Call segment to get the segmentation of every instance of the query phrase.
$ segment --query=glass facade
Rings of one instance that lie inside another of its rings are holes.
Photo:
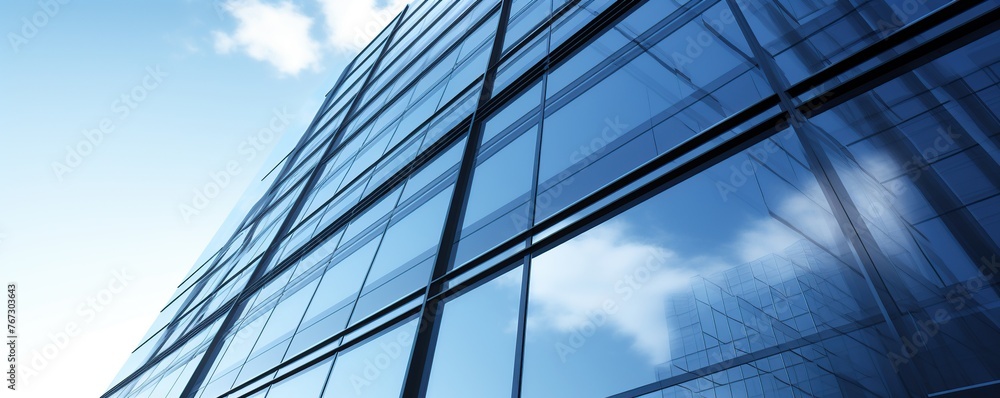
[[[1000,91],[1000,0],[483,0],[416,0],[349,64],[273,184],[222,246],[208,248],[209,259],[193,268],[103,397],[802,397],[1000,396]]]

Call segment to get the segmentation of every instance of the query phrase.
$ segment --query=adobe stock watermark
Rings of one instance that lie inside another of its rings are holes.
[[[275,141],[276,137],[280,136],[290,124],[293,115],[289,114],[285,108],[279,109],[275,108],[266,127],[262,128],[239,143],[236,149],[239,158],[229,161],[223,169],[208,174],[209,180],[203,185],[194,189],[190,202],[178,204],[178,210],[185,223],[189,223],[203,211],[209,207],[212,201],[217,197],[232,183],[233,179],[244,171],[245,164],[254,160]]]
[[[570,357],[584,347],[587,341],[591,337],[627,304],[653,277],[655,273],[661,269],[665,263],[665,259],[661,252],[651,248],[647,250],[649,254],[645,262],[617,280],[612,285],[615,295],[604,300],[599,308],[588,311],[586,321],[576,327],[564,341],[557,341],[553,346],[562,363],[566,363]]]
[[[17,382],[18,332],[18,298],[17,285],[14,281],[7,284],[7,315],[6,319],[7,341],[7,360],[8,364],[7,375],[8,390],[17,390]]]
[[[942,327],[954,319],[952,314],[961,311],[967,307],[969,301],[974,299],[973,295],[982,290],[991,283],[994,277],[1000,270],[1000,262],[994,254],[989,260],[984,256],[980,259],[979,276],[958,284],[946,293],[945,298],[951,306],[950,311],[945,308],[938,308],[928,319],[915,321],[919,328],[908,336],[903,336],[901,344],[898,350],[887,353],[887,357],[894,370],[898,373],[901,366],[909,364],[913,359],[928,346],[935,336],[941,332]]]
[[[118,124],[126,120],[138,106],[148,98],[151,92],[159,88],[167,74],[162,71],[159,65],[145,67],[145,74],[140,82],[122,94],[110,104],[110,111],[115,116],[102,118],[95,128],[86,129],[81,132],[83,137],[74,145],[65,147],[65,155],[63,161],[53,161],[51,165],[52,170],[58,180],[62,181],[65,175],[73,172],[99,147],[104,143],[106,137],[115,131]]]
[[[19,31],[9,31],[7,34],[8,41],[15,54],[21,50],[21,47],[27,44],[38,35],[40,31],[50,24],[51,19],[59,14],[63,6],[71,2],[71,0],[42,0],[37,2],[38,10],[29,17],[21,17],[21,26]]]
[[[91,323],[115,301],[116,297],[126,289],[134,278],[124,268],[112,272],[104,287],[92,295],[87,297],[78,304],[75,310],[78,319],[67,323],[63,328],[46,336],[48,340],[41,348],[33,351],[25,358],[27,366],[21,365],[22,368],[19,375],[23,381],[27,382],[44,370],[66,350],[70,347],[73,340],[81,334],[85,326]]]
[[[414,336],[409,331],[397,331],[395,338],[386,342],[381,342],[379,346],[380,350],[377,354],[370,358],[365,359],[363,368],[360,375],[356,373],[351,375],[349,379],[356,395],[361,396],[363,390],[367,387],[371,385],[391,366],[394,361],[401,360],[408,361],[408,352]]]

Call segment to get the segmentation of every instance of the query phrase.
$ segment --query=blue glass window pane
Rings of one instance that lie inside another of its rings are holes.
[[[484,126],[482,141],[484,143],[483,148],[487,145],[496,137],[502,133],[509,131],[510,128],[517,127],[516,121],[524,119],[523,117],[534,112],[539,108],[541,97],[541,83],[539,82],[514,99],[507,103],[504,108],[497,112],[488,119]]]
[[[357,182],[348,187],[343,189],[338,196],[326,205],[324,209],[320,209],[317,213],[322,213],[322,217],[317,229],[321,231],[345,215],[348,210],[359,202],[362,194],[361,184]]]
[[[270,387],[267,397],[280,398],[291,397],[314,398],[319,398],[322,392],[324,384],[332,366],[332,361],[326,361],[303,371]]]
[[[171,390],[172,389],[185,368],[185,366],[175,367],[170,373],[165,375],[159,380],[154,388],[152,388],[148,396],[151,397],[166,397]],[[188,381],[185,377],[184,382]]]
[[[818,140],[816,147],[827,157],[845,188],[837,197],[856,208],[859,216],[851,221],[866,232],[865,252],[875,260],[877,272],[895,302],[913,303],[901,312],[903,338],[930,331],[919,325],[933,325],[933,335],[909,363],[909,370],[919,373],[927,391],[941,391],[994,381],[996,377],[980,370],[996,368],[997,351],[990,345],[966,345],[958,342],[995,340],[1000,333],[992,310],[1000,300],[996,287],[978,289],[982,281],[996,279],[998,242],[993,219],[979,207],[992,205],[1000,195],[1000,152],[995,145],[997,112],[984,104],[994,102],[984,88],[996,85],[996,79],[983,79],[982,73],[992,73],[1000,56],[995,50],[1000,34],[994,33],[931,62],[881,85],[811,119],[817,132],[830,139]],[[959,292],[975,286],[974,300]]]
[[[270,314],[270,309],[262,311],[244,311],[243,321],[240,327],[228,336],[223,349],[224,354],[217,358],[206,380],[204,391],[220,393],[226,391],[231,388],[239,372]]]
[[[504,61],[498,69],[494,83],[493,93],[496,94],[501,92],[511,83],[548,54],[548,46],[547,35],[539,35],[510,58]]]
[[[446,89],[442,98],[442,102],[450,101],[454,97],[471,84],[484,73],[490,56],[491,45],[483,44],[477,52],[464,62],[457,66],[449,78]]]
[[[266,322],[269,314],[265,314],[249,321],[244,321],[236,333],[230,336],[228,339],[223,352],[215,364],[216,374],[211,378],[214,379],[234,369],[235,366],[242,365],[253,346],[256,339]]]
[[[312,193],[309,206],[304,213],[307,215],[311,214],[323,205],[337,193],[338,193],[344,178],[347,172],[347,168],[343,167],[340,170],[334,171],[332,175],[328,175],[324,177]]]
[[[489,282],[470,291],[455,299],[444,304],[440,329],[435,346],[426,397],[454,397],[467,395],[474,390],[477,397],[510,397],[518,320],[518,308],[520,300],[522,267],[518,267]]]
[[[609,76],[559,109],[546,116],[542,137],[541,156],[539,167],[539,181],[544,182],[556,176],[574,164],[581,162],[590,155],[610,145],[620,145],[617,140],[633,130],[645,130],[651,127],[650,120],[657,110],[665,108],[670,103],[646,81],[667,75],[667,71],[651,57],[642,54],[620,70]],[[615,102],[606,100],[615,97]]]
[[[263,371],[278,364],[283,357],[296,327],[302,319],[302,315],[315,291],[318,281],[314,281],[294,292],[290,292],[276,305],[269,318],[266,325],[259,335],[246,363],[240,373],[237,382],[248,380]]]
[[[531,4],[527,5],[523,11],[515,12],[512,11],[510,21],[508,25],[504,44],[505,50],[510,48],[541,23],[545,21],[551,13],[551,0],[535,0]]]
[[[366,279],[363,291],[356,308],[351,317],[352,324],[366,317],[381,308],[395,301],[426,284],[434,261],[444,224],[445,216],[454,186],[448,185],[440,190],[424,203],[417,203],[417,208],[412,210],[406,209],[394,217],[393,223],[386,233],[381,245],[385,250],[380,249]]]
[[[569,10],[563,14],[554,22],[550,28],[551,34],[550,45],[550,49],[554,50],[562,44],[572,35],[581,30],[583,26],[587,24],[617,0],[583,0],[571,5]],[[558,10],[561,5],[562,0],[556,0],[553,8]],[[672,0],[651,0],[646,2],[646,4]],[[658,17],[662,18],[664,14],[653,13]]]
[[[153,396],[174,396],[179,395],[186,386],[186,381],[188,381],[196,369],[202,358],[205,353],[201,353],[191,358],[183,367],[179,368],[180,371],[172,385],[167,390],[166,388],[169,383],[164,383],[162,381],[160,386],[158,384],[157,391],[150,395]],[[163,381],[166,381],[166,376]]]
[[[359,235],[361,232],[369,230],[372,226],[382,221],[396,206],[401,190],[397,188],[382,198],[376,203],[355,218],[345,232],[343,239],[347,242]]]
[[[448,76],[457,61],[458,51],[453,50],[449,55],[438,63],[424,75],[421,78],[416,85],[413,90],[418,98],[433,87],[437,86],[440,81]]]
[[[482,23],[478,28],[470,33],[463,41],[461,50],[459,54],[459,59],[464,59],[477,49],[482,45],[492,48],[493,38],[498,26],[499,17],[498,12]]]
[[[452,195],[452,188],[442,190],[408,214],[401,215],[392,222],[383,239],[382,244],[387,250],[379,250],[365,283],[366,287],[376,285],[386,276],[394,276],[394,271],[433,255],[440,240],[441,231],[444,225],[445,214]]]
[[[583,397],[606,396],[658,381],[727,366],[727,359],[792,341],[806,345],[821,332],[841,337],[847,332],[830,332],[864,319],[880,322],[879,313],[846,238],[826,205],[803,193],[819,191],[818,182],[809,177],[791,181],[778,177],[771,168],[787,167],[793,158],[771,142],[732,157],[564,243],[533,258],[530,274],[522,391],[522,397]],[[848,367],[886,367],[889,363],[878,343],[862,357],[845,359]],[[795,145],[794,135],[778,135],[785,145]],[[747,156],[767,152],[766,160]],[[878,342],[875,331],[865,337]],[[733,170],[747,170],[732,178]]]
[[[649,29],[665,20],[671,20],[670,16],[678,9],[678,2],[671,0],[649,0],[628,15],[619,25],[619,29],[624,30],[624,34],[630,37],[639,37]]]
[[[391,138],[395,126],[390,126],[385,130],[372,142],[362,149],[356,158],[345,178],[345,181],[352,181],[364,171],[371,167],[383,154]]]
[[[380,235],[374,238],[353,251],[346,251],[347,256],[340,255],[334,259],[331,266],[323,275],[316,293],[304,315],[301,329],[305,329],[320,321],[353,302],[354,297],[360,289],[379,243]],[[343,325],[325,324],[332,335],[338,327],[343,327]]]
[[[421,145],[421,150],[425,150],[432,145],[438,142],[440,138],[451,131],[463,120],[473,112],[476,106],[481,89],[480,85],[473,85],[472,88],[456,99],[442,111],[438,113],[437,117],[428,123],[426,136]]]
[[[325,397],[373,397],[398,398],[402,389],[403,381],[412,348],[413,337],[416,331],[417,321],[411,320],[338,355],[323,395]]]
[[[610,145],[600,148],[584,157],[576,164],[547,181],[540,181],[534,207],[535,222],[541,221],[606,184],[624,175],[645,161],[655,156],[656,142],[648,130],[633,138],[623,139],[620,145]]]
[[[402,195],[401,200],[406,201],[411,196],[416,194],[447,172],[456,168],[461,158],[465,143],[465,138],[463,138],[420,170],[412,175],[407,182]]]
[[[874,2],[851,3],[849,7],[836,1],[806,2],[791,0],[781,0],[756,4],[740,3],[752,30],[766,50],[774,56],[783,73],[792,84],[859,50],[920,19],[949,2],[944,0],[915,1],[901,0],[886,0]]]
[[[519,232],[523,231],[530,225],[529,198],[532,189],[535,151],[537,139],[537,127],[533,127],[494,152],[494,148],[484,154],[488,157],[477,166],[474,172],[468,200],[466,206],[454,266],[457,266]]]
[[[534,158],[537,136],[537,128],[532,128],[518,137],[489,157],[479,163],[475,170],[463,221],[463,229],[492,215],[496,211],[515,201],[522,201],[526,199],[525,195],[531,190],[532,178],[534,167],[530,159]]]
[[[581,49],[571,57],[561,63],[548,74],[547,81],[547,97],[551,98],[560,93],[566,88],[571,86],[574,81],[584,79],[592,68],[608,59],[613,54],[631,41],[617,30],[609,30],[598,37],[591,43]]]

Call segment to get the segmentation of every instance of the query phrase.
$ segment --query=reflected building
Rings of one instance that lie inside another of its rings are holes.
[[[348,66],[268,189],[218,245],[211,246],[181,284],[103,397],[814,397],[998,396],[1000,388],[1000,243],[1000,1],[877,0],[751,1],[729,0],[540,0],[448,1],[418,0],[401,12]]]
[[[670,298],[666,317],[676,335],[671,336],[671,360],[656,368],[658,379],[683,378],[692,373],[700,376],[697,380],[674,384],[661,396],[746,396],[753,392],[763,395],[796,396],[888,396],[892,389],[881,376],[880,362],[872,359],[885,355],[879,349],[878,336],[858,326],[877,322],[853,297],[850,286],[860,286],[861,276],[838,263],[837,259],[804,239],[780,253],[769,254],[757,260],[710,275],[693,277],[688,283],[691,290]],[[755,353],[782,345],[789,347],[774,358],[781,366],[772,366],[773,359],[756,359]],[[728,368],[737,370],[726,374],[725,382],[714,382],[709,375]],[[838,336],[822,336],[827,330],[838,330]],[[846,333],[850,329],[861,330],[857,333]]]

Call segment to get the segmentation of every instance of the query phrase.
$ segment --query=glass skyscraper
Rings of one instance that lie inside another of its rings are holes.
[[[266,193],[220,247],[212,247],[181,284],[104,397],[923,397],[1000,396],[1000,18],[1000,0],[540,0],[422,1],[409,4],[349,65]]]

